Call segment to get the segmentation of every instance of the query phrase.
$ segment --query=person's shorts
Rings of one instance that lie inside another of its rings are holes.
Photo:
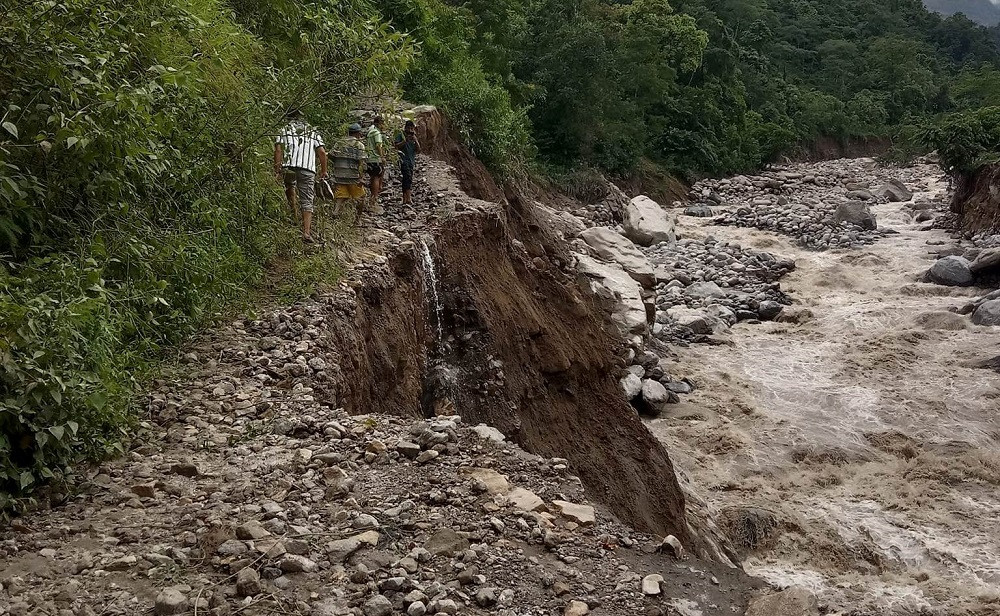
[[[369,162],[367,165],[367,174],[372,178],[378,177],[382,177],[384,173],[384,167],[382,163]]]
[[[365,197],[365,190],[363,186],[355,184],[336,184],[334,199],[360,199]]]
[[[407,165],[401,165],[400,168],[402,184],[402,191],[410,191],[413,183],[414,167]]]
[[[301,211],[306,212],[311,212],[314,210],[315,188],[315,173],[304,169],[294,168],[285,168],[283,176],[284,182],[286,189],[295,187],[298,198],[298,206]]]

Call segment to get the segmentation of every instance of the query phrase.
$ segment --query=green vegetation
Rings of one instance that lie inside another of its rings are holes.
[[[824,138],[842,141],[897,137],[943,112],[974,109],[993,97],[1000,84],[996,70],[999,55],[992,33],[961,16],[945,18],[928,12],[918,0],[603,0],[470,0],[459,5],[441,0],[391,0],[382,10],[399,29],[413,33],[425,52],[403,81],[407,93],[457,110],[487,159],[511,167],[511,159],[531,157],[533,144],[545,165],[570,169],[582,163],[624,178],[636,172],[645,158],[681,176],[728,173],[756,168],[782,154]],[[531,142],[517,133],[520,114],[530,118]]]
[[[544,169],[580,195],[598,193],[591,170],[624,179],[701,176],[749,170],[815,140],[885,138],[918,133],[958,169],[973,168],[1000,152],[998,111],[984,108],[1000,95],[1000,71],[994,34],[961,17],[941,18],[910,0],[371,0],[0,0],[0,398],[0,509],[15,505],[43,481],[66,477],[78,460],[119,450],[135,416],[130,405],[138,382],[163,351],[266,283],[284,300],[313,292],[316,280],[338,269],[329,255],[290,256],[300,249],[270,169],[270,140],[293,105],[332,137],[352,107],[377,108],[397,86],[413,102],[439,104],[476,154],[504,177]]]
[[[289,106],[299,106],[323,128],[336,130],[354,96],[380,94],[393,87],[413,54],[407,40],[383,23],[367,3],[338,0],[256,2],[209,0],[43,0],[0,4],[0,106],[0,498],[0,509],[12,507],[42,481],[64,478],[81,457],[100,457],[119,449],[135,415],[129,412],[136,382],[163,348],[194,331],[261,281],[268,262],[293,248],[293,233],[280,190],[270,172],[270,144]]]
[[[923,129],[918,137],[928,148],[937,149],[943,167],[950,172],[964,176],[969,176],[982,167],[1000,163],[1000,107],[993,106],[969,112],[949,115],[937,123]]]

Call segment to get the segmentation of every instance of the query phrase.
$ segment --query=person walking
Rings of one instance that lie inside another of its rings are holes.
[[[322,139],[318,132],[303,121],[298,110],[293,109],[287,115],[288,123],[283,132],[276,140],[274,154],[274,171],[276,176],[284,185],[289,206],[294,213],[301,210],[302,220],[302,240],[307,243],[312,243],[311,227],[315,195],[315,185],[317,178],[317,166],[319,166],[319,179],[324,179],[327,172],[327,156]]]
[[[385,162],[384,139],[382,132],[384,121],[381,116],[376,116],[366,135],[367,170],[370,180],[370,209],[376,214],[381,214],[382,210],[378,204],[378,199],[380,195],[385,171]]]
[[[339,214],[346,205],[354,204],[356,216],[355,224],[359,224],[364,210],[365,192],[363,184],[364,178],[365,166],[367,159],[365,144],[362,140],[363,132],[361,125],[356,123],[348,127],[348,136],[338,142],[331,157],[333,165],[332,176],[336,185],[334,195],[335,211]]]
[[[402,182],[402,201],[404,205],[412,205],[412,188],[416,159],[416,155],[422,150],[416,135],[415,123],[411,120],[407,120],[402,132],[398,133],[394,141],[394,146],[400,153],[400,170]]]

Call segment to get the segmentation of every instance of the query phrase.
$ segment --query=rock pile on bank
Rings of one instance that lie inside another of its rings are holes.
[[[669,310],[676,307],[707,310],[726,321],[729,325],[742,320],[772,320],[790,300],[781,290],[778,280],[796,268],[793,261],[774,257],[770,253],[745,249],[738,245],[718,241],[710,236],[702,240],[683,240],[674,247],[665,246],[652,251],[652,260],[657,263],[657,324],[668,325],[671,320]]]
[[[921,169],[905,170],[880,168],[869,159],[816,163],[805,166],[794,165],[753,176],[740,176],[718,180],[703,180],[693,187],[691,195],[698,203],[684,211],[690,215],[705,216],[711,210],[718,224],[757,228],[772,231],[795,238],[801,246],[816,250],[858,247],[874,243],[887,232],[878,228],[878,224],[869,206],[876,203],[893,202],[909,203],[914,197],[906,182],[912,178],[921,177]],[[875,178],[863,182],[861,178]]]

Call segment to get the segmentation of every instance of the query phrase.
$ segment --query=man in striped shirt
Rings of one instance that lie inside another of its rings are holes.
[[[303,242],[312,243],[311,230],[312,213],[314,209],[315,185],[317,178],[317,161],[320,170],[318,179],[324,179],[327,173],[327,156],[322,139],[318,132],[303,121],[300,114],[296,109],[288,114],[289,123],[280,136],[276,139],[274,157],[274,171],[279,180],[283,182],[290,209],[296,211],[295,197],[298,196],[298,210],[302,212]]]

